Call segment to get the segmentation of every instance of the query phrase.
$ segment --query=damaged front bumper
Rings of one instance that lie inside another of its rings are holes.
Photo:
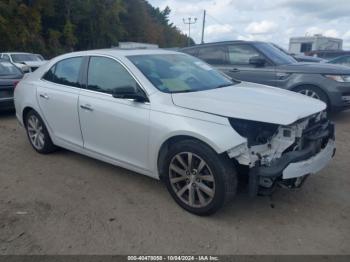
[[[252,197],[262,192],[269,192],[268,194],[272,193],[277,184],[290,188],[300,187],[308,175],[314,174],[320,171],[327,166],[330,161],[334,156],[336,151],[335,142],[334,127],[333,123],[327,122],[320,131],[311,135],[305,135],[305,138],[307,146],[304,146],[302,150],[291,151],[285,153],[278,159],[274,161],[269,165],[256,165],[250,169],[249,176],[249,192]]]
[[[258,167],[256,170],[258,176],[267,177],[278,177],[280,176],[284,179],[289,179],[316,173],[323,169],[333,157],[335,154],[335,143],[333,139],[330,139],[327,144],[325,148],[315,155],[313,154],[314,150],[314,145],[311,145],[307,148],[301,151],[295,151],[288,153],[284,155],[277,161],[272,165],[268,167]]]
[[[327,145],[321,152],[314,156],[306,160],[289,164],[283,171],[283,175],[282,178],[285,179],[289,179],[298,177],[303,176],[309,174],[314,174],[320,171],[325,168],[333,157],[334,157],[336,149],[334,140],[329,140],[328,144]]]

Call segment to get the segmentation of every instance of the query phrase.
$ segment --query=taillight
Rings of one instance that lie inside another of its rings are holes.
[[[15,81],[14,84],[14,89],[15,89],[20,81]]]

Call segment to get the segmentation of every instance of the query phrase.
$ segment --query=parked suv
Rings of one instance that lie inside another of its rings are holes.
[[[298,92],[323,101],[327,104],[330,110],[336,111],[343,110],[350,107],[350,68],[341,66],[322,63],[299,63],[291,56],[286,54],[269,43],[248,41],[231,41],[199,45],[180,50],[199,58],[214,66],[231,77],[235,79],[263,84],[282,88]]]

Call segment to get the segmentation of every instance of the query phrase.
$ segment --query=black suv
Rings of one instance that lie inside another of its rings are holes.
[[[339,111],[350,107],[350,68],[342,66],[319,63],[299,63],[291,56],[286,54],[269,43],[254,41],[229,41],[227,42],[222,42],[199,45],[181,49],[180,51],[197,57],[212,65],[231,77],[235,79],[278,87],[302,93],[311,97],[319,99],[325,102],[332,111]]]

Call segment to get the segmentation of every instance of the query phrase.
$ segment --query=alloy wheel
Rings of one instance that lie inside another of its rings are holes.
[[[45,136],[43,130],[43,126],[41,122],[36,115],[32,115],[28,118],[27,125],[27,129],[28,135],[32,144],[37,150],[41,150],[44,148],[45,144]]]
[[[302,89],[304,90],[301,90],[298,92],[302,94],[310,97],[313,98],[320,100],[322,99],[320,97],[315,91],[307,89]]]
[[[215,180],[212,172],[209,166],[202,158],[195,154],[190,152],[183,152],[174,156],[170,162],[169,171],[169,178],[171,186],[179,199],[186,204],[192,207],[199,208],[207,206],[213,200],[215,193]]]

